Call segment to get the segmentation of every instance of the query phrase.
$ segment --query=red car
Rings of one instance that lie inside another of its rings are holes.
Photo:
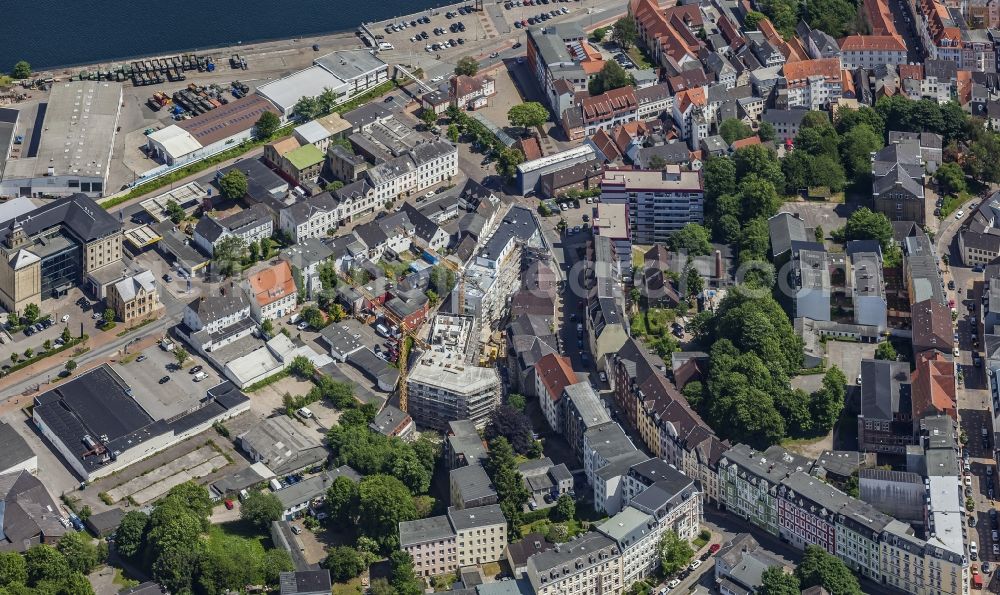
[[[234,502],[230,499],[226,499],[224,502],[225,506],[228,510],[232,510],[234,507]]]
[[[711,544],[709,551],[713,554],[717,553],[721,547],[720,544]]]

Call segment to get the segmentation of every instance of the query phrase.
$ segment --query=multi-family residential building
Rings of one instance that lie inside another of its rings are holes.
[[[780,109],[803,108],[811,110],[819,110],[838,101],[842,95],[842,76],[840,60],[835,58],[824,58],[824,59],[787,62],[782,68],[783,77],[779,80],[775,104]]]
[[[1000,200],[1000,192],[993,194],[980,205],[964,227],[958,232],[958,244],[963,263],[967,266],[985,265],[1000,257]]]
[[[209,352],[251,334],[256,327],[251,317],[251,307],[243,291],[235,290],[224,295],[199,297],[188,304],[183,313],[182,324],[174,328],[200,353]]]
[[[925,223],[925,207],[923,178],[925,165],[921,153],[919,143],[905,140],[887,146],[876,153],[872,159],[873,193],[874,210],[884,214],[892,221],[914,221],[919,224]]]
[[[567,543],[558,544],[551,549],[528,557],[527,576],[536,595],[610,595],[620,593],[629,586],[623,583],[621,551],[617,543],[600,532],[590,531]]]
[[[790,246],[791,250],[792,276],[789,283],[794,293],[794,318],[810,318],[814,320],[825,321],[831,320],[831,285],[828,255],[822,244],[806,242],[792,242]]]
[[[573,95],[578,92],[586,92],[589,80],[599,72],[604,64],[601,54],[589,46],[586,33],[576,24],[564,24],[541,27],[533,27],[528,29],[525,43],[527,64],[542,90],[550,106],[559,118],[573,99]]]
[[[676,165],[669,165],[661,171],[639,171],[607,170],[601,182],[601,202],[628,205],[628,223],[633,242],[639,244],[651,244],[667,241],[671,234],[690,222],[701,223],[704,219],[703,204],[704,200],[703,183],[699,172],[683,171]]]
[[[272,236],[274,231],[272,214],[264,204],[253,204],[248,208],[225,218],[218,220],[206,215],[200,218],[195,228],[193,236],[194,244],[209,256],[214,255],[215,247],[223,240],[228,237],[233,236],[240,238],[245,246]]]
[[[637,103],[637,110],[636,115],[638,120],[644,120],[652,118],[672,109],[674,99],[673,94],[669,92],[669,87],[665,82],[647,87],[641,88],[635,90],[635,95]]]
[[[702,26],[704,22],[702,14],[697,5],[679,5],[663,10],[655,0],[631,0],[628,6],[628,13],[635,22],[638,38],[650,53],[657,64],[676,72],[683,70],[688,64],[697,63],[699,50],[703,45],[693,32]]]
[[[694,479],[669,466],[662,474],[662,476],[637,495],[631,498],[628,506],[651,515],[663,529],[673,531],[682,539],[690,541],[697,537],[703,518],[703,495]],[[646,463],[640,463],[640,467]]]
[[[491,413],[500,403],[501,387],[500,378],[495,368],[474,366],[465,362],[464,356],[448,353],[426,352],[413,364],[406,378],[408,390],[408,412],[419,425],[445,430],[451,421],[469,419],[479,428],[484,427]]]
[[[325,158],[324,151],[312,144],[305,144],[300,147],[291,150],[282,155],[280,169],[285,175],[297,185],[307,182],[315,182],[321,173]]]
[[[783,568],[783,563],[767,551],[760,547],[759,543],[748,533],[740,533],[723,545],[714,558],[714,579],[721,595],[746,595],[754,592],[761,587],[761,575],[769,568],[774,567]],[[807,591],[811,595],[821,595]]]
[[[597,527],[597,531],[606,536],[617,544],[621,553],[621,560],[623,583],[630,585],[652,574],[660,565],[659,544],[666,527],[660,524],[653,516],[636,508],[626,507]]]
[[[579,382],[568,357],[561,356],[556,353],[549,353],[540,358],[535,365],[535,389],[543,414],[551,429],[558,433],[562,432],[563,425],[561,400],[563,392],[567,386],[575,384]]]
[[[153,317],[162,307],[152,271],[146,270],[128,277],[112,285],[107,292],[107,304],[115,313],[116,319],[129,326],[136,322]]]
[[[338,223],[337,214],[338,203],[328,191],[313,196],[305,198],[280,211],[279,216],[279,223],[281,230],[289,234],[294,243],[299,243],[308,238],[318,238],[325,237],[336,228]]]
[[[561,400],[563,404],[563,434],[574,453],[582,459],[584,452],[584,436],[588,429],[601,426],[612,421],[600,399],[588,382],[580,382],[565,387]]]
[[[490,97],[496,94],[495,79],[487,74],[479,74],[474,76],[458,75],[451,79],[451,100],[453,105],[462,109],[476,109],[486,106]]]
[[[386,203],[421,192],[434,185],[452,179],[458,172],[457,148],[447,141],[438,139],[417,144],[400,155],[365,170],[361,178],[335,191],[335,196],[338,200],[337,221],[349,221],[382,208]]]
[[[921,21],[917,26],[922,44],[930,59],[950,60],[956,63],[959,69],[980,72],[996,72],[997,65],[996,52],[993,42],[985,29],[970,29],[958,6],[952,7],[938,0],[921,0],[915,4]]]
[[[867,241],[849,241],[846,246],[850,264],[852,302],[854,309],[854,324],[875,326],[880,332],[887,328],[888,309],[883,271],[883,265],[881,249],[877,241],[869,240]]]
[[[507,521],[497,504],[464,509],[449,508],[446,515],[399,523],[399,535],[400,549],[410,554],[413,560],[415,574],[424,577],[456,572],[461,567],[496,562],[502,558],[507,544]]]
[[[249,275],[243,283],[244,290],[248,292],[252,317],[261,324],[265,320],[275,320],[293,312],[297,306],[297,296],[298,292],[293,274],[287,261],[280,260],[268,264]]]
[[[672,116],[677,128],[680,138],[686,140],[690,149],[695,150],[699,147],[701,140],[709,136],[711,122],[712,118],[707,109],[707,96],[705,87],[697,87],[682,91],[675,96],[673,105]]]
[[[635,121],[638,117],[638,102],[634,88],[629,86],[607,91],[600,95],[584,98],[580,101],[579,108],[583,132],[587,136],[591,136],[599,130],[609,131],[617,125]],[[573,120],[564,116],[564,127]]]
[[[748,521],[775,536],[780,534],[778,503],[780,482],[793,472],[805,470],[808,464],[805,460],[789,453],[776,445],[761,453],[747,445],[739,444],[724,453],[719,463],[720,486],[722,503],[727,511]]]
[[[121,280],[122,243],[123,235],[121,222],[86,195],[80,193],[56,199],[37,208],[29,197],[22,197],[6,202],[0,212],[0,302],[9,312],[20,312],[30,303],[42,305],[43,300],[64,295],[74,286],[81,286],[92,295],[100,295],[105,284],[100,279],[109,276],[114,280]]]
[[[761,117],[762,121],[771,124],[775,130],[775,140],[786,143],[793,141],[798,134],[800,125],[803,118],[809,110],[800,108],[793,109],[769,109],[765,111]]]
[[[904,95],[912,100],[929,99],[941,104],[945,104],[952,99],[956,92],[957,76],[957,68],[954,62],[942,60],[929,60],[923,64],[899,64],[898,69],[901,89]]]
[[[314,236],[300,241],[282,251],[278,257],[287,261],[292,268],[293,276],[297,272],[301,277],[304,287],[297,288],[306,295],[307,299],[315,299],[322,289],[334,289],[330,287],[324,288],[320,275],[320,267],[332,259],[333,252],[327,244]]]
[[[900,454],[905,453],[907,446],[915,443],[911,404],[912,394],[909,365],[905,362],[866,359],[861,362],[861,371],[860,412],[857,418],[858,432],[858,447],[860,451]]]
[[[840,40],[840,60],[843,68],[850,70],[861,68],[870,70],[880,64],[905,65],[907,61],[907,48],[902,38],[897,35],[850,35]]]
[[[632,235],[629,226],[628,205],[624,203],[602,203],[597,205],[597,215],[593,218],[592,227],[594,236],[604,237],[609,240],[614,260],[614,279],[626,279],[631,278],[632,270]]]

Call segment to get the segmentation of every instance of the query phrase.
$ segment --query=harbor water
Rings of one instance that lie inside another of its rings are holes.
[[[84,64],[109,63],[134,57],[213,48],[258,41],[300,37],[355,29],[362,22],[372,22],[418,12],[434,6],[447,4],[449,0],[381,0],[377,2],[350,0],[290,0],[283,2],[256,0],[176,0],[166,3],[137,2],[126,0],[102,0],[90,3],[71,2],[66,0],[1,0],[0,5],[5,41],[0,46],[0,72],[9,72],[17,60],[26,60],[37,70]]]

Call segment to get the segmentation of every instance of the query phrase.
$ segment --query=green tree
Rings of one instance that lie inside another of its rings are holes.
[[[241,199],[246,195],[248,188],[248,182],[246,174],[240,170],[234,168],[229,171],[218,179],[218,183],[222,196],[228,200],[237,200]]]
[[[750,10],[747,14],[744,20],[744,25],[746,30],[758,30],[759,24],[760,21],[767,18],[763,13]]]
[[[33,303],[30,303],[25,306],[22,316],[26,325],[31,325],[37,322],[41,314],[39,306]]]
[[[359,485],[352,480],[344,476],[338,476],[327,490],[326,497],[326,506],[332,523],[337,526],[350,526],[354,524],[359,502]]]
[[[315,306],[307,306],[301,310],[301,317],[311,328],[318,330],[323,328],[327,325],[326,320],[321,310]]]
[[[424,582],[416,576],[414,570],[412,557],[409,553],[398,550],[391,552],[389,557],[390,569],[390,583],[394,590],[396,595],[421,595],[424,591]]]
[[[166,206],[166,212],[168,213],[169,217],[173,223],[177,224],[184,220],[186,214],[183,208],[174,200],[168,200]]]
[[[115,311],[111,308],[106,308],[102,314],[102,321],[105,326],[110,326],[115,320]]]
[[[769,142],[775,140],[776,132],[774,126],[769,122],[761,121],[758,127],[758,136],[761,142]]]
[[[719,134],[727,144],[731,144],[736,141],[753,136],[753,130],[741,120],[734,118],[727,118],[719,125]]]
[[[568,494],[561,494],[557,500],[556,505],[553,510],[553,520],[560,521],[567,521],[575,518],[576,511],[575,506],[575,500]]]
[[[28,584],[33,586],[42,581],[50,581],[59,582],[67,579],[73,572],[64,555],[49,545],[40,544],[32,547],[25,552],[25,559]]]
[[[875,351],[875,360],[886,360],[895,361],[897,358],[897,353],[892,344],[892,343],[887,340],[879,343]]]
[[[269,528],[271,522],[281,519],[284,508],[281,502],[274,494],[254,491],[241,503],[240,516],[241,520],[252,524],[261,529]]]
[[[524,162],[525,157],[522,151],[518,149],[509,148],[503,148],[500,152],[497,159],[496,168],[498,173],[507,181],[511,181],[516,177],[517,171],[517,166]]]
[[[822,382],[822,388],[811,395],[810,411],[815,429],[823,433],[830,431],[833,427],[845,405],[846,387],[846,377],[838,367],[833,366],[826,373]]]
[[[32,70],[30,65],[27,61],[21,60],[16,63],[11,74],[16,79],[28,79],[32,74]]]
[[[338,94],[328,87],[326,87],[317,98],[317,103],[320,115],[322,116],[330,114],[335,109],[338,100],[341,94]]]
[[[607,91],[635,84],[634,77],[625,70],[621,65],[614,61],[609,60],[588,84],[588,90],[591,95],[599,95]]]
[[[515,105],[508,110],[507,115],[509,122],[513,126],[525,129],[533,128],[541,126],[548,120],[549,114],[547,109],[541,104],[537,102],[526,102]]]
[[[885,214],[873,212],[866,207],[862,207],[850,215],[844,230],[844,236],[846,240],[878,240],[882,247],[883,251],[887,249],[893,237],[892,226]]]
[[[496,488],[501,509],[508,522],[509,531],[518,534],[523,516],[523,508],[530,498],[530,494],[523,484],[523,478],[518,469],[517,462],[513,449],[506,438],[498,437],[490,442],[489,460],[487,464],[487,471],[490,475]]]
[[[63,342],[65,343],[70,341],[72,337],[70,332],[68,326],[67,326],[63,328],[63,329],[60,336]]]
[[[756,590],[757,595],[799,595],[801,591],[799,579],[793,574],[788,574],[779,566],[773,566],[766,569],[761,576],[761,586]]]
[[[76,369],[78,365],[76,361],[72,359],[71,359],[66,362],[65,367],[66,371],[71,373]]]
[[[964,172],[959,164],[952,162],[947,162],[940,165],[934,176],[939,186],[940,194],[945,195],[951,194],[952,195],[958,194],[967,190],[967,185]]]
[[[848,176],[853,179],[859,177],[867,184],[870,176],[871,164],[871,153],[880,150],[884,145],[882,136],[873,129],[868,123],[859,123],[842,134],[840,138],[840,150],[842,162]]]
[[[663,170],[668,164],[666,160],[662,157],[658,155],[654,155],[647,161],[647,168],[651,170]]]
[[[594,42],[599,43],[603,41],[607,33],[607,29],[603,27],[597,27],[591,34],[591,38]]]
[[[99,557],[97,548],[90,536],[86,532],[67,532],[57,544],[56,548],[65,558],[71,570],[84,574],[88,574],[99,564]]]
[[[701,294],[704,289],[704,280],[698,270],[694,267],[692,262],[689,260],[684,270],[684,275],[687,297],[692,299]]]
[[[234,235],[229,235],[220,240],[213,250],[213,259],[217,263],[222,273],[226,275],[231,275],[237,273],[240,269],[243,259],[247,252],[246,242],[242,237]]]
[[[184,363],[189,359],[190,355],[183,347],[178,347],[174,348],[173,354],[177,362],[178,367],[183,367]]]
[[[285,550],[279,549],[269,549],[264,552],[264,556],[261,565],[261,573],[266,584],[271,585],[278,585],[281,572],[290,572],[295,570],[294,564],[289,554]]]
[[[671,250],[676,251],[684,251],[690,256],[707,255],[711,253],[711,246],[709,233],[704,227],[696,223],[688,223],[682,228],[671,235],[668,241]]]
[[[324,190],[331,193],[335,192],[340,189],[343,188],[344,184],[341,180],[335,180],[328,183],[324,186]]]
[[[664,574],[668,576],[672,575],[678,572],[689,564],[694,555],[694,551],[689,543],[683,539],[673,530],[668,530],[664,534],[660,542],[660,558]]]
[[[833,595],[861,595],[862,591],[856,577],[846,565],[837,557],[829,554],[822,548],[811,545],[807,545],[801,561],[795,571],[795,576],[799,579],[802,590],[819,584]]]
[[[384,547],[391,548],[398,544],[398,523],[416,519],[417,515],[412,495],[406,485],[397,478],[387,475],[378,474],[364,478],[359,487],[359,528],[362,534],[374,539]]]
[[[785,184],[780,163],[774,151],[763,145],[753,145],[736,150],[733,158],[736,166],[736,174],[735,178],[743,183],[747,176],[754,174],[761,179],[770,182],[774,188],[783,188]]]
[[[637,38],[637,30],[634,20],[628,16],[624,16],[614,23],[612,30],[612,39],[622,47],[622,49],[627,50],[634,45]]]
[[[129,511],[122,519],[115,533],[115,550],[127,559],[133,559],[141,552],[144,546],[144,540],[149,521],[149,516],[139,511]]]
[[[308,121],[313,120],[321,115],[321,107],[316,97],[301,97],[293,107],[293,112],[299,121]]]
[[[365,568],[364,560],[361,555],[355,548],[346,546],[337,546],[328,550],[327,557],[322,561],[322,566],[330,571],[331,577],[334,582],[346,582],[358,576]]]
[[[527,400],[522,394],[513,393],[508,396],[508,404],[512,407],[519,411],[524,411],[527,405]]]
[[[0,587],[5,587],[12,584],[23,584],[27,582],[28,577],[25,559],[20,553],[10,551],[0,552]]]
[[[281,123],[279,117],[274,113],[270,111],[266,111],[260,115],[256,122],[254,132],[256,138],[261,140],[268,139],[279,129]]]
[[[311,380],[315,372],[315,366],[309,359],[303,356],[295,356],[289,365],[289,371],[293,374],[302,379]]]
[[[805,0],[805,12],[810,18],[810,26],[828,33],[835,38],[840,38],[857,31],[858,16],[857,7],[848,0]]]
[[[425,108],[421,110],[420,117],[421,121],[423,122],[427,129],[431,129],[436,123],[438,118],[436,113],[431,109]]]
[[[465,56],[460,58],[456,64],[455,70],[455,74],[461,76],[474,76],[478,73],[479,65],[477,61],[472,56]]]
[[[449,124],[447,131],[447,136],[451,142],[456,143],[459,141],[460,136],[460,132],[458,128],[455,124]]]

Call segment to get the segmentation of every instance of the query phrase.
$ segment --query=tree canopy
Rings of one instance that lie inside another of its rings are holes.
[[[519,534],[524,507],[530,498],[530,494],[524,485],[522,476],[518,469],[517,461],[510,443],[504,437],[497,437],[489,443],[490,447],[489,458],[486,469],[492,480],[497,492],[500,506],[508,522],[509,531],[515,536]]]
[[[269,138],[277,131],[280,126],[280,120],[277,115],[270,111],[265,111],[258,119],[255,125],[255,134],[258,139],[265,139]]]
[[[478,73],[479,67],[478,61],[474,58],[470,56],[461,57],[456,64],[455,71],[455,75],[466,76],[474,76]]]
[[[876,240],[880,242],[883,252],[887,249],[892,241],[893,233],[891,223],[884,214],[874,212],[866,207],[862,207],[850,215],[844,229],[844,236],[846,240]]]
[[[637,31],[635,23],[630,16],[624,16],[614,23],[612,30],[612,39],[626,50],[633,46],[637,38]]]
[[[684,251],[690,256],[707,255],[711,253],[711,246],[709,233],[704,227],[696,223],[688,223],[681,229],[673,233],[669,239],[669,245],[672,251]]]
[[[599,72],[588,84],[588,90],[591,95],[598,95],[610,90],[619,88],[635,84],[635,79],[619,64],[612,60],[608,60]]]
[[[281,519],[284,507],[279,499],[272,493],[254,491],[240,505],[240,519],[263,529],[267,529],[273,521]]]
[[[731,144],[736,141],[753,136],[754,133],[751,127],[741,120],[734,118],[727,118],[719,125],[719,133],[727,144]]]
[[[218,179],[218,183],[222,196],[228,200],[237,200],[241,199],[246,195],[248,188],[248,183],[247,176],[241,170],[233,168]]]
[[[668,530],[663,535],[660,542],[660,558],[664,574],[668,576],[673,575],[688,565],[693,557],[695,552],[689,543],[683,539],[673,530]]]
[[[799,579],[802,590],[819,584],[833,595],[861,595],[862,591],[856,577],[841,559],[828,553],[822,548],[811,545],[807,545],[801,561],[795,571],[795,576]]]

